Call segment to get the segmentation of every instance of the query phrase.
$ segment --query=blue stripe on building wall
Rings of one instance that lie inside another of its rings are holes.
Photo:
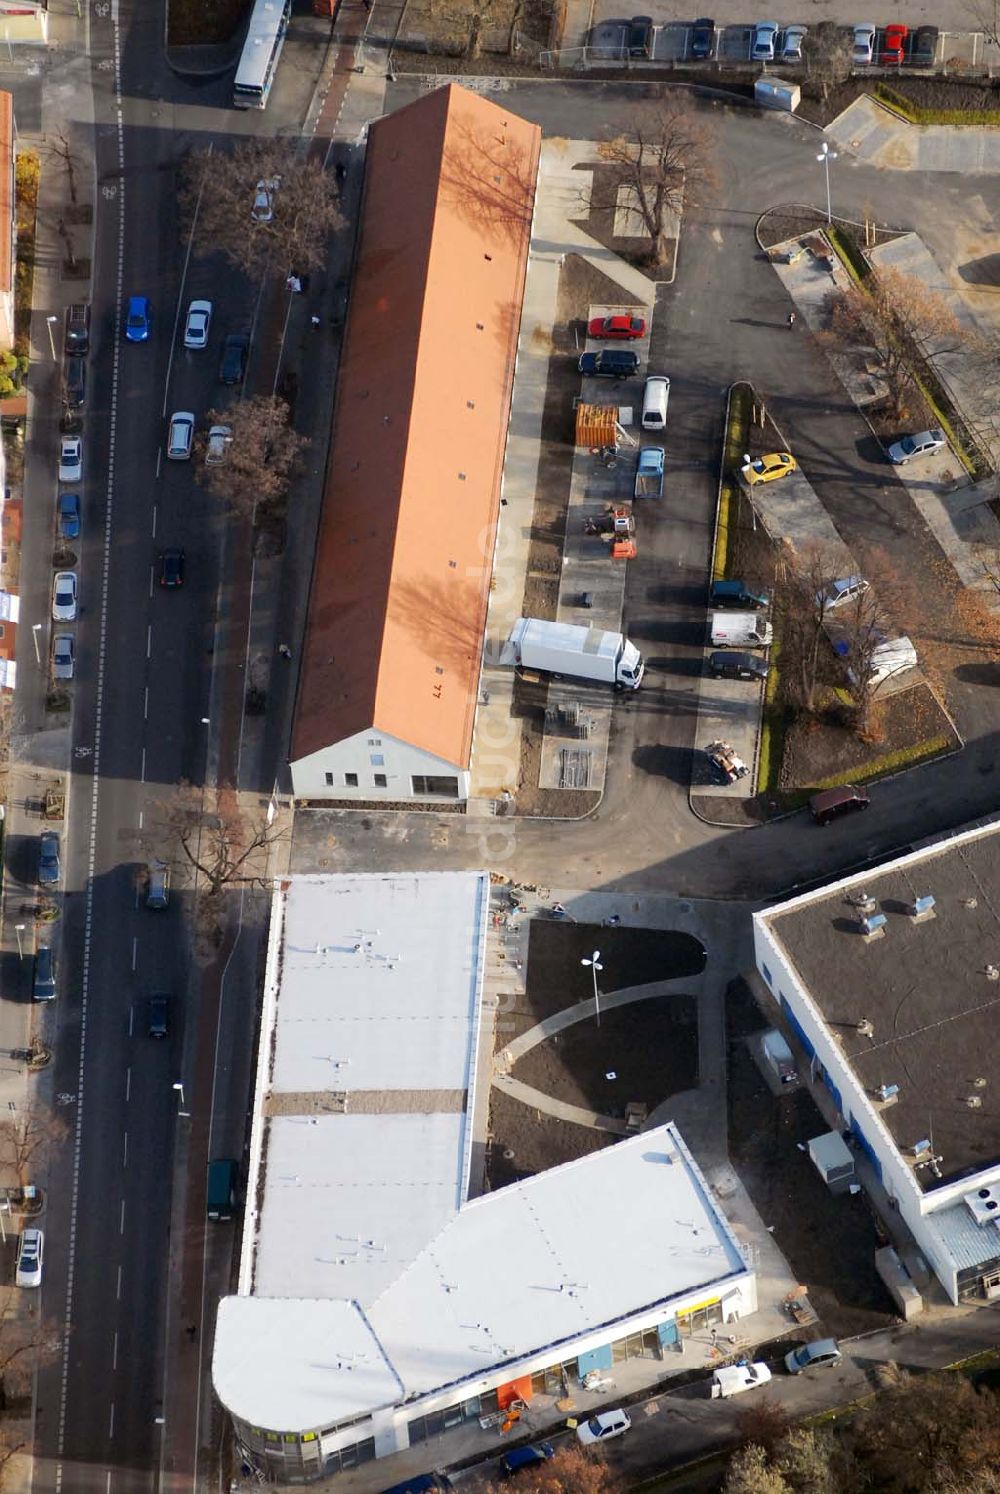
[[[810,1058],[814,1056],[815,1048],[792,1011],[787,999],[784,994],[779,992],[780,1005],[783,1013],[788,1023],[802,1047]]]
[[[868,1141],[852,1113],[850,1119],[850,1130],[853,1137],[872,1165],[880,1182],[882,1181],[883,1175],[882,1164],[873,1147]]]

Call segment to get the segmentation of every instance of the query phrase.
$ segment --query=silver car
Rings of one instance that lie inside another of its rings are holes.
[[[54,680],[61,681],[70,681],[74,678],[75,658],[75,645],[73,636],[69,634],[56,634],[53,639],[52,646],[52,675]]]
[[[71,571],[57,572],[53,582],[52,605],[52,617],[55,622],[74,622],[77,617],[77,575]]]
[[[231,427],[222,424],[212,426],[208,433],[205,452],[205,462],[209,465],[220,465],[225,461],[228,446],[232,438]]]
[[[171,416],[167,443],[167,458],[174,460],[188,460],[191,456],[194,432],[195,418],[192,412],[178,411]]]
[[[72,483],[80,482],[82,475],[82,439],[78,436],[63,436],[60,445],[58,476],[59,482]]]
[[[852,47],[852,65],[864,65],[872,63],[873,58],[876,28],[871,22],[853,26]]]
[[[894,465],[902,465],[917,457],[928,456],[942,449],[947,444],[943,429],[933,428],[911,435],[905,436],[888,448],[887,456]]]
[[[807,28],[799,23],[785,27],[780,53],[781,61],[802,62],[802,45],[807,33]]]
[[[756,24],[753,29],[751,52],[751,60],[759,62],[770,62],[774,60],[776,43],[779,27],[777,23],[772,21],[764,21]]]
[[[193,300],[190,304],[187,316],[184,335],[184,348],[196,350],[204,349],[207,345],[212,314],[212,302],[204,300]]]

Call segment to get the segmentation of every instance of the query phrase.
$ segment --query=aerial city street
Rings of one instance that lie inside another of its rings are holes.
[[[0,1489],[28,1494],[174,1494],[298,1485],[345,1493],[571,1489],[981,1491],[994,1488],[1000,1333],[1000,1120],[992,1097],[1000,973],[1000,507],[1000,107],[996,7],[958,0],[900,0],[880,15],[786,0],[763,20],[721,0],[715,16],[626,15],[604,0],[0,0],[0,532],[0,742],[3,770],[0,918]]]

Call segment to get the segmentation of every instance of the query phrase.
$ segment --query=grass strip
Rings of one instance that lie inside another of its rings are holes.
[[[876,82],[873,92],[876,99],[911,124],[920,125],[942,125],[958,127],[1000,127],[1000,110],[990,108],[976,109],[955,109],[926,107],[916,103],[884,82]]]

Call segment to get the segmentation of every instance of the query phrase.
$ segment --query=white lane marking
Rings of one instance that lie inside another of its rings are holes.
[[[114,1435],[115,1415],[115,1406],[112,1401],[110,1412],[109,1429],[109,1439],[113,1439]]]
[[[136,969],[137,951],[137,936],[133,936],[132,945],[132,970],[134,974]]]
[[[158,450],[156,468],[156,478],[159,479],[161,472],[162,450]]]
[[[127,1168],[128,1160],[128,1134],[126,1130],[124,1134],[123,1151],[123,1170]]]
[[[144,745],[142,750],[140,782],[145,782],[146,766],[146,749]]]
[[[131,1074],[131,1068],[129,1067],[126,1074],[126,1081],[125,1098],[127,1104],[130,1100]],[[129,1023],[129,1036],[133,1036],[134,1016],[134,1008],[130,1008]]]
[[[122,1267],[119,1263],[117,1270],[117,1275],[116,1294],[117,1300],[121,1300],[122,1288]]]
[[[148,720],[149,692],[148,684],[144,689],[144,720]],[[140,811],[140,824],[139,828],[141,829],[142,814]]]
[[[155,568],[152,562],[150,566],[148,596],[151,601],[154,593],[154,580]]]
[[[141,831],[143,829],[144,817],[144,811],[140,809],[138,820],[138,827]]]
[[[151,656],[151,623],[147,625],[147,644],[146,653],[147,661]]]
[[[152,536],[155,540],[157,531],[158,511],[158,505],[154,502],[152,513]],[[159,477],[159,464],[158,462],[157,475]]]
[[[113,1345],[113,1369],[117,1371],[118,1351],[118,1333],[116,1329],[114,1334]]]
[[[120,1233],[123,1234],[125,1225],[125,1201],[122,1197],[120,1204]]]

